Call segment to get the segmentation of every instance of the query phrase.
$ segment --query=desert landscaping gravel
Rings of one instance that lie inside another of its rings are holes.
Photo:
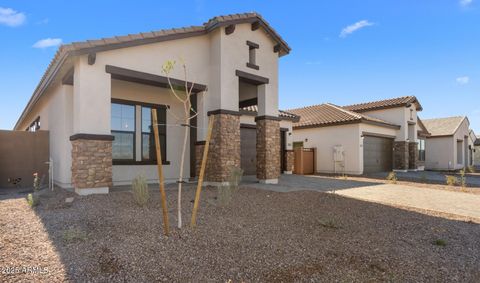
[[[28,205],[24,197],[5,197],[0,200],[0,282],[30,281],[57,282],[63,281],[82,282],[152,282],[156,281],[175,282],[305,282],[331,281],[352,282],[376,281],[411,282],[478,282],[480,275],[480,225],[472,222],[457,221],[319,192],[304,191],[285,193],[272,192],[242,187],[227,207],[217,205],[215,188],[208,188],[203,191],[197,229],[176,229],[176,192],[172,187],[167,192],[172,233],[168,238],[162,235],[162,218],[158,193],[153,193],[146,208],[135,206],[129,191],[82,197],[61,190],[43,195],[38,206],[32,209]],[[189,224],[194,192],[193,186],[187,186],[183,197],[184,223]],[[65,197],[74,197],[73,203],[65,203]]]

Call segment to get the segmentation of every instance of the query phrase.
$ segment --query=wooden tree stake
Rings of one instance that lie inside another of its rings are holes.
[[[160,143],[159,135],[158,130],[158,126],[157,113],[156,109],[152,109],[152,124],[154,131],[155,145],[156,149],[157,165],[159,180],[159,186],[161,198],[161,202],[163,214],[164,229],[164,233],[167,237],[169,234],[169,225],[167,205],[166,198],[164,183],[164,179],[162,163],[162,159]]]
[[[191,226],[193,229],[196,225],[196,218],[202,187],[205,170],[206,167],[209,148],[210,141],[214,122],[214,115],[210,116],[207,134],[204,150],[202,160],[197,187],[192,215],[191,222]]]

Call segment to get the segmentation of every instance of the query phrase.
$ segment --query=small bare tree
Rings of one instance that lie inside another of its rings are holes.
[[[198,115],[198,112],[192,108],[191,97],[193,94],[194,82],[189,87],[187,76],[187,65],[182,61],[182,66],[184,74],[184,79],[185,83],[184,87],[173,86],[170,77],[170,72],[174,69],[176,62],[174,61],[167,61],[162,67],[162,71],[167,77],[170,88],[175,98],[183,104],[183,116],[178,116],[171,111],[167,112],[179,121],[184,128],[184,135],[182,151],[180,162],[180,168],[178,182],[178,195],[177,206],[178,228],[182,228],[182,215],[181,208],[182,190],[185,156],[190,125],[190,121]]]

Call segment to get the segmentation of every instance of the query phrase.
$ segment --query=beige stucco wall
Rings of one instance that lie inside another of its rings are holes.
[[[469,128],[468,120],[464,120],[453,136],[443,137],[431,137],[426,139],[426,170],[456,170],[464,168],[465,160],[464,158],[469,158],[465,154],[465,143],[468,142]],[[457,140],[463,140],[462,152],[457,152]],[[457,163],[457,154],[462,154],[462,163]]]
[[[474,162],[476,166],[480,165],[480,146],[475,146],[475,150],[474,157],[475,155]]]
[[[50,87],[42,98],[28,114],[24,120],[18,125],[17,129],[23,130],[27,127],[40,115],[41,130],[48,130],[50,137],[49,145],[50,149],[50,156],[53,161],[53,167],[54,183],[59,186],[67,188],[71,187],[71,144],[68,138],[72,135],[73,91],[72,86],[66,85],[55,84]]]
[[[418,137],[417,136],[418,127],[417,122],[417,112],[414,104],[409,107],[401,107],[386,109],[364,112],[362,113],[369,116],[380,119],[401,126],[400,130],[398,130],[397,135],[395,141],[406,141],[408,138],[412,141],[416,141]],[[411,126],[410,135],[409,132],[409,122],[415,124]]]

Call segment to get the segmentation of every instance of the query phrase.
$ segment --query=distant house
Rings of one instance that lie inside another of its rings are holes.
[[[469,157],[471,154],[469,147],[470,134],[469,125],[469,121],[467,117],[446,117],[448,118],[427,119],[422,121],[430,135],[426,140],[426,170],[455,170],[462,169],[469,165]]]
[[[474,144],[474,163],[476,166],[480,166],[480,136],[476,136],[476,140]]]
[[[417,113],[423,109],[415,96],[408,96],[341,107],[333,104],[323,104],[288,110],[288,112],[300,116],[300,121],[293,123],[293,139],[295,144],[299,144],[305,147],[315,147],[317,151],[316,167],[318,172],[329,173],[336,173],[358,174],[380,172],[385,172],[393,170],[414,170],[423,169],[423,163],[418,160],[424,158],[425,146],[421,139],[428,135],[428,131],[418,122]]]
[[[15,126],[15,130],[48,130],[50,135],[50,152],[53,158],[55,185],[73,189],[79,194],[106,193],[112,185],[130,184],[133,178],[142,173],[149,182],[158,182],[156,153],[152,134],[154,127],[158,127],[161,143],[162,162],[166,179],[171,182],[179,175],[182,144],[183,123],[177,117],[184,107],[171,93],[166,75],[162,71],[162,66],[166,61],[183,59],[188,68],[189,78],[186,82],[181,66],[176,66],[171,75],[171,82],[178,92],[183,92],[186,86],[194,91],[192,109],[200,114],[189,125],[190,138],[187,150],[187,161],[184,168],[187,177],[195,177],[205,141],[209,116],[216,117],[210,149],[206,180],[212,183],[221,184],[228,181],[231,167],[241,167],[249,174],[255,175],[260,182],[275,183],[282,172],[291,172],[293,167],[291,132],[292,121],[299,120],[296,116],[278,110],[278,66],[280,57],[289,54],[291,48],[257,12],[215,17],[202,25],[71,43],[60,47]],[[152,124],[151,109],[157,109],[159,122],[156,126]],[[208,95],[202,95],[208,88]]]

